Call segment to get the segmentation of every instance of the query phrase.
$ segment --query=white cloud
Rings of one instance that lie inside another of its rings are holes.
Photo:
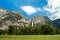
[[[60,0],[48,0],[48,5],[45,7],[43,7],[44,10],[50,12],[51,14],[51,19],[53,20],[60,18]],[[55,19],[53,19],[53,18],[54,18]]]
[[[55,14],[57,13],[53,14],[49,16],[51,19],[52,20],[59,19],[60,17],[60,13]]]
[[[28,6],[22,6],[21,9],[22,9],[29,15],[35,14],[37,12],[42,10],[42,9],[37,7],[36,9],[36,7]]]
[[[54,14],[51,16],[54,16],[56,20],[57,19],[60,18],[60,12]]]
[[[36,10],[34,7],[30,6],[22,6],[21,8],[29,15],[33,14],[37,11]]]

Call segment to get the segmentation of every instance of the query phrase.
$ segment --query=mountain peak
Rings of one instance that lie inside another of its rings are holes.
[[[10,11],[2,9],[0,9],[0,15],[1,13],[0,17],[0,21],[1,25],[0,26],[3,26],[0,28],[4,28],[5,26],[5,28],[10,25],[11,25],[24,26],[33,26],[37,24],[41,25],[44,24],[51,24],[51,23],[50,19],[46,16],[47,17],[39,15],[35,17],[32,19],[28,19],[24,17],[21,13],[14,11]]]

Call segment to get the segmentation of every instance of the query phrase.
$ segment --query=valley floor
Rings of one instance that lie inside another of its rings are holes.
[[[0,40],[60,40],[60,35],[0,35]]]

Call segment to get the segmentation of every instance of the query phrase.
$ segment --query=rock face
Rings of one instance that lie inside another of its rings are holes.
[[[5,30],[3,29],[8,28],[9,25],[16,25],[20,26],[18,22],[18,20],[21,20],[19,19],[24,18],[20,13],[11,11],[8,11],[4,9],[0,9],[0,29]]]
[[[42,16],[40,15],[32,19],[28,19],[23,16],[23,15],[18,12],[12,11],[8,11],[4,9],[0,9],[0,29],[3,30],[8,29],[8,26],[11,25],[24,26],[22,27],[27,26],[35,26],[33,25],[40,24],[40,25],[43,24],[52,24],[52,21],[46,16]]]
[[[39,25],[46,24],[52,25],[52,21],[46,16],[39,16],[41,15],[38,16],[33,19],[32,20],[32,21],[34,25],[39,24]],[[32,24],[32,26],[33,26],[33,25]]]

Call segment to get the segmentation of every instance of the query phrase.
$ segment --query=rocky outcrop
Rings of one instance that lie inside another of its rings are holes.
[[[34,18],[30,19],[25,18],[21,13],[13,11],[9,11],[4,9],[0,9],[0,29],[3,30],[8,29],[8,26],[11,25],[24,26],[22,27],[27,26],[33,26],[37,24],[41,25],[42,24],[51,24],[53,22],[46,16],[42,16],[40,15]]]
[[[52,21],[46,16],[42,16],[40,15],[38,16],[33,19],[32,20],[32,21],[34,25],[39,24],[39,25],[46,24],[52,25]],[[32,24],[32,26],[33,26],[33,25]]]
[[[23,15],[22,15],[18,12],[8,11],[4,9],[0,9],[0,29],[4,30],[4,29],[8,27],[6,26],[12,25],[16,25],[20,26],[18,22],[18,20],[21,20],[19,19],[24,18]]]

